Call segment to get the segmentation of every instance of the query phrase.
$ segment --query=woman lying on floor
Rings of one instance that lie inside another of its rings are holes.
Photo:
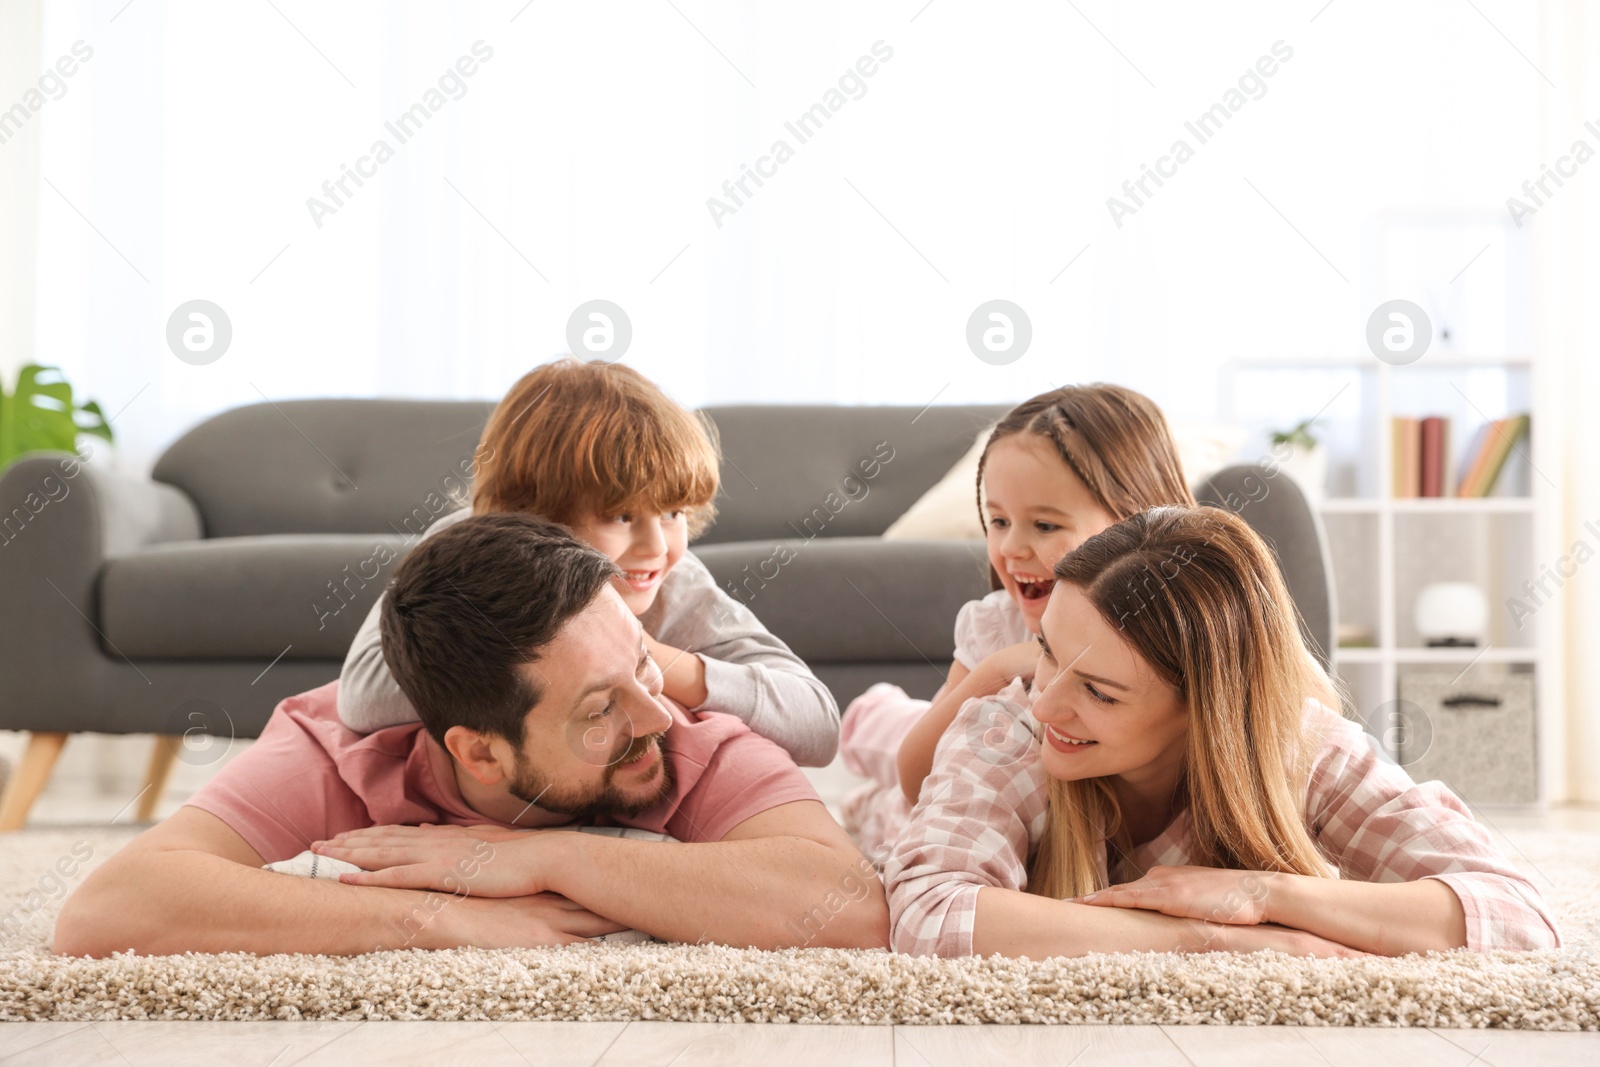
[[[1316,956],[1389,955],[1463,947],[1476,950],[1557,948],[1560,936],[1535,887],[1513,869],[1463,803],[1440,782],[1418,784],[1377,750],[1364,730],[1332,709],[1327,679],[1304,652],[1291,600],[1269,549],[1238,516],[1218,509],[1165,507],[1139,514],[1091,538],[1061,561],[1042,623],[1041,654],[1030,694],[1018,683],[989,700],[968,702],[939,742],[935,764],[885,869],[895,950],[917,954],[1045,956],[1124,951],[1252,951],[1265,948]]]

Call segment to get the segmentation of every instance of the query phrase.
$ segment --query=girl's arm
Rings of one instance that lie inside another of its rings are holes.
[[[692,711],[724,711],[742,719],[756,732],[782,746],[800,766],[825,766],[833,760],[838,745],[839,712],[832,694],[789,647],[766,629],[750,610],[718,589],[707,568],[691,553],[686,553],[664,582],[656,601],[640,619],[661,650],[651,649],[667,674],[672,668],[697,675],[706,692],[702,701],[691,703],[667,691]],[[698,687],[692,687],[685,696],[699,696]]]
[[[932,700],[936,702],[963,682],[971,672],[969,668],[958,659],[953,659],[944,681]]]
[[[1033,640],[1000,651],[980,661],[976,668],[957,677],[956,668],[961,666],[958,660],[953,666],[950,677],[929,709],[907,734],[901,746],[898,762],[900,784],[909,803],[916,803],[924,780],[931,770],[937,745],[963,705],[970,699],[994,695],[1016,677],[1031,674],[1037,662],[1038,648]]]

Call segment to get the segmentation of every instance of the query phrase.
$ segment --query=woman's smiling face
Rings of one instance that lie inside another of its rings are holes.
[[[1067,780],[1120,776],[1138,792],[1159,791],[1168,780],[1175,782],[1185,754],[1188,719],[1181,697],[1123,638],[1118,629],[1109,624],[1078,587],[1063,582],[1054,589],[1043,617],[1031,715],[1042,725],[1041,758],[1045,771],[1055,778]]]
[[[1059,558],[1116,521],[1066,463],[1049,440],[1034,433],[1015,433],[997,440],[990,448],[983,468],[988,560],[1033,632],[1038,633],[1054,580],[1051,572]]]

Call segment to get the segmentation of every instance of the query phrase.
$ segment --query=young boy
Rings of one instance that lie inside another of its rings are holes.
[[[636,371],[621,364],[587,363],[568,357],[537,367],[517,382],[491,415],[478,449],[471,507],[441,517],[430,526],[426,538],[475,513],[528,512],[563,524],[624,571],[618,591],[646,630],[646,646],[664,674],[664,693],[687,709],[730,713],[785,749],[801,766],[825,766],[836,753],[840,720],[833,696],[811,671],[744,606],[718,589],[707,569],[687,549],[688,541],[710,525],[719,479],[717,448],[705,425]],[[348,728],[362,733],[417,720],[419,715],[397,685],[383,657],[379,627],[383,598],[371,608],[346,657],[338,691],[338,716]]]

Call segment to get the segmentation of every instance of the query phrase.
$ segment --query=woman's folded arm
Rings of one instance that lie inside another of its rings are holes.
[[[1476,951],[1550,949],[1562,944],[1553,917],[1534,884],[1512,865],[1468,807],[1441,782],[1415,783],[1404,769],[1387,760],[1361,727],[1323,708],[1326,739],[1313,766],[1306,811],[1308,827],[1320,850],[1338,866],[1345,880],[1378,883],[1440,882],[1451,890],[1457,903],[1441,901],[1436,890],[1418,888],[1397,892],[1376,886],[1318,887],[1294,913],[1318,932],[1330,936],[1353,932],[1376,919],[1386,927],[1376,932],[1402,951],[1463,946]]]

